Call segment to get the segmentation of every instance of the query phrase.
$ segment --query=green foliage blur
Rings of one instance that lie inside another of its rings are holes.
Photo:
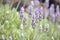
[[[59,24],[55,23],[54,24],[49,21],[46,19],[43,20],[37,23],[35,29],[32,28],[31,22],[31,18],[27,18],[27,23],[24,27],[23,24],[23,23],[21,19],[20,18],[20,14],[13,8],[14,9],[9,9],[9,6],[7,5],[3,6],[2,4],[0,7],[0,40],[4,39],[2,37],[3,34],[5,39],[5,40],[9,40],[10,35],[12,39],[13,40],[60,40],[60,28],[59,30],[58,25]],[[49,31],[48,32],[44,31],[45,29],[45,25],[48,24],[49,24]],[[41,33],[39,30],[39,25],[42,25],[43,29],[43,31]]]

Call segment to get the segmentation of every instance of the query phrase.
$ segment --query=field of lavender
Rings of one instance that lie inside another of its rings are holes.
[[[51,5],[50,9],[47,8],[48,7],[48,4],[47,4],[48,2],[46,4],[44,7],[40,5],[39,2],[37,1],[36,5],[33,4],[32,2],[32,5],[29,5],[27,9],[24,9],[24,7],[21,7],[20,12],[17,12],[15,8],[12,9],[10,9],[8,5],[2,5],[0,6],[0,40],[60,40],[60,25],[59,24],[60,23],[60,15],[59,16],[60,12],[59,12],[59,5],[57,5],[56,12],[54,12],[54,5],[53,4]],[[33,6],[33,5],[35,5]],[[40,5],[40,6],[39,5]],[[26,12],[25,12],[26,11]]]

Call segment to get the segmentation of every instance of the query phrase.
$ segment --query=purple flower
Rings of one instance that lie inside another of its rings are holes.
[[[55,14],[52,14],[51,16],[51,20],[54,24],[55,20]]]
[[[39,14],[39,9],[37,7],[35,10],[36,20],[36,22],[38,22]]]
[[[20,11],[20,18],[22,19],[24,15],[24,8],[22,7]]]
[[[34,6],[30,5],[28,7],[28,11],[29,15],[32,15],[33,7]]]
[[[40,22],[43,18],[43,8],[41,6],[39,13],[39,20]]]
[[[50,11],[50,13],[54,13],[54,4],[51,4]]]
[[[33,30],[35,28],[36,24],[36,17],[34,13],[32,16],[32,24]]]
[[[46,3],[49,3],[49,0],[45,0]]]
[[[49,19],[53,22],[55,22],[55,18],[54,9],[54,4],[52,4],[50,8],[50,18],[52,19]]]
[[[23,25],[26,25],[26,15],[24,13],[23,18]]]
[[[58,4],[56,10],[57,14],[59,14],[59,6]]]
[[[20,13],[24,13],[24,7],[21,7],[20,12]]]
[[[57,14],[56,19],[57,17],[56,21],[59,22],[60,22],[60,11],[59,13],[60,9],[59,11],[59,5],[57,5],[56,12],[57,13],[56,16]]]
[[[58,13],[57,16],[57,22],[60,22],[60,13]]]
[[[39,13],[40,11],[40,15],[43,15],[43,7],[41,7]]]
[[[23,21],[23,25],[26,25],[26,18],[24,16]]]
[[[35,15],[38,16],[39,14],[39,9],[37,7],[35,10]]]
[[[39,0],[34,0],[35,7],[36,5],[37,7],[40,3]]]

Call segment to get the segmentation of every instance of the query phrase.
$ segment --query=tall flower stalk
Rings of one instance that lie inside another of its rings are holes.
[[[36,15],[34,13],[32,16],[32,28],[34,29],[36,25]]]

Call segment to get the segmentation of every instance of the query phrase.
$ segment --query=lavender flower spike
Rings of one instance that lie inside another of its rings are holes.
[[[43,7],[41,7],[39,13],[39,20],[40,22],[43,18]]]
[[[37,7],[35,10],[36,20],[36,22],[38,22],[39,16],[39,9]]]
[[[56,11],[57,15],[56,13],[57,17],[56,15],[57,19],[56,21],[59,23],[60,21],[60,14],[59,5],[57,5]]]
[[[50,11],[51,14],[54,13],[54,4],[51,4]]]
[[[58,4],[56,10],[57,14],[59,14],[59,6]]]
[[[55,20],[55,14],[52,14],[51,16],[51,20],[54,24]]]
[[[37,7],[40,3],[39,0],[34,0],[35,7],[36,5]]]
[[[34,29],[36,25],[36,17],[34,13],[32,16],[32,28]]]
[[[49,0],[44,1],[47,3],[49,3]]]
[[[20,10],[20,18],[22,19],[24,15],[24,10],[23,6]]]
[[[21,7],[20,12],[20,13],[24,13],[24,7]]]
[[[26,25],[26,18],[24,16],[23,21],[23,25]]]
[[[28,11],[29,15],[32,15],[33,7],[34,6],[30,5],[28,7]]]

